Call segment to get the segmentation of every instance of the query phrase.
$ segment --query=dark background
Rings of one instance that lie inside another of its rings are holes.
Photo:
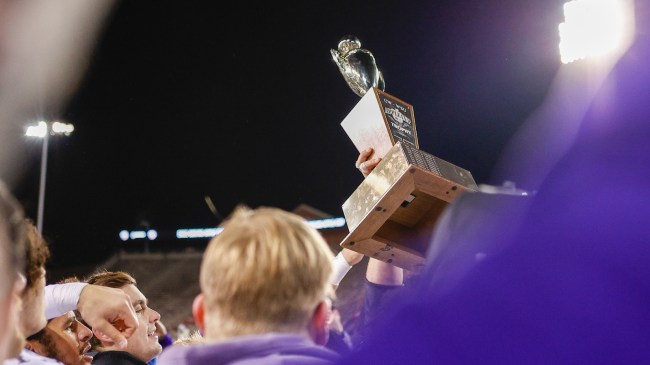
[[[354,166],[358,153],[339,124],[359,100],[343,80],[329,53],[343,35],[353,34],[360,38],[363,47],[372,51],[385,78],[387,92],[413,105],[421,149],[471,171],[478,183],[502,183],[491,179],[491,172],[509,138],[542,100],[559,65],[557,25],[563,20],[561,0],[504,0],[496,1],[468,1],[228,2],[118,2],[96,45],[86,77],[62,117],[76,126],[73,136],[50,139],[44,234],[54,250],[53,267],[101,261],[124,244],[118,238],[118,231],[146,225],[171,234],[176,228],[214,226],[219,222],[204,203],[204,196],[210,196],[221,214],[225,216],[238,204],[275,206],[290,210],[303,202],[335,216],[342,216],[341,205],[363,179]],[[22,181],[16,192],[31,217],[36,217],[41,146],[38,142],[28,140],[30,157]]]

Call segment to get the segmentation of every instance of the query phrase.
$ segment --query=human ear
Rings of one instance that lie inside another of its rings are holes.
[[[317,345],[325,345],[329,338],[329,326],[328,324],[331,310],[329,304],[324,301],[319,302],[313,313],[308,325],[308,331],[311,338]]]
[[[204,314],[204,296],[201,292],[194,299],[192,307],[192,311],[195,322],[201,333],[205,333]]]

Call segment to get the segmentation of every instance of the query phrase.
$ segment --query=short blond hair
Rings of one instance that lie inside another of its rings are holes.
[[[203,344],[206,342],[203,336],[197,331],[193,331],[193,332],[186,336],[181,337],[176,340],[173,344],[175,345],[188,346],[194,345]]]
[[[205,303],[206,338],[213,340],[248,334],[275,332],[295,332],[304,330],[319,302],[324,299],[332,269],[333,254],[319,233],[298,216],[275,208],[259,208],[255,210],[240,206],[225,225],[222,233],[212,239],[204,255],[201,267],[200,281]]]

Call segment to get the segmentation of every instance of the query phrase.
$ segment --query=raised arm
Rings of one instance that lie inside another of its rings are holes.
[[[366,279],[373,284],[391,286],[401,286],[403,283],[403,269],[370,257],[368,264],[366,274]],[[334,268],[335,272],[332,284],[337,286],[351,268],[362,260],[363,254],[344,248],[336,257],[334,263]],[[355,167],[360,170],[364,177],[367,177],[377,165],[381,162],[381,158],[375,157],[373,159],[374,150],[370,148],[361,152],[356,160]]]
[[[129,296],[119,289],[110,288],[82,283],[65,283],[45,286],[45,304],[46,318],[50,319],[72,310],[78,309],[82,317],[92,328],[95,335],[104,341],[114,343],[121,347],[126,347],[126,338],[130,337],[138,326],[138,322],[132,305]]]

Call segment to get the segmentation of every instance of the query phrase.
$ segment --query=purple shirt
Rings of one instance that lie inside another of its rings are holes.
[[[164,350],[158,361],[157,365],[231,364],[236,365],[271,364],[332,364],[339,358],[335,352],[315,344],[306,337],[292,334],[274,333],[261,335],[239,336],[226,341],[188,346],[173,345]]]

